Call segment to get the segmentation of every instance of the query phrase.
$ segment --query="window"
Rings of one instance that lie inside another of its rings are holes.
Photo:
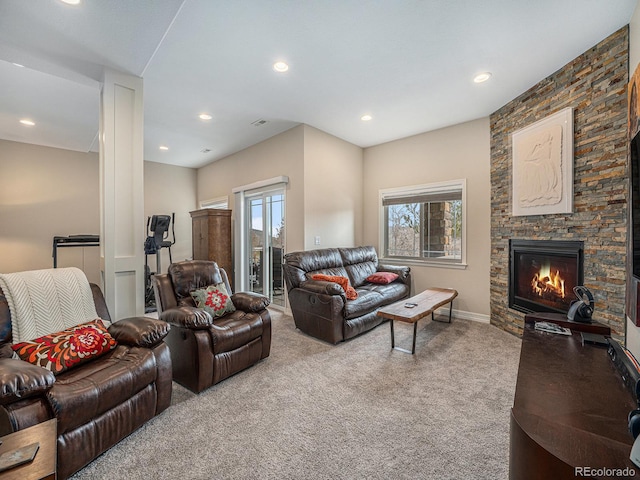
[[[394,189],[380,190],[381,206],[381,232],[384,257],[388,259],[409,260],[427,264],[464,266],[465,257],[465,179],[456,181]]]
[[[212,199],[200,201],[200,209],[206,208],[223,209],[228,209],[228,196],[219,197]]]

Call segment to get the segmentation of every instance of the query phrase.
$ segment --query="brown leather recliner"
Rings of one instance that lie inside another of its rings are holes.
[[[145,317],[128,318],[113,323],[108,330],[119,344],[110,352],[55,376],[48,370],[21,360],[13,359],[11,315],[6,298],[0,289],[0,437],[54,418],[57,419],[57,479],[64,480],[168,407],[171,401],[172,387],[171,359],[168,347],[163,341],[170,328],[165,322]],[[100,318],[111,321],[103,295],[98,286],[91,284],[97,314]]]
[[[266,307],[271,303],[266,296],[248,292],[232,293],[225,270],[212,261],[195,260],[174,263],[169,266],[167,274],[153,275],[153,284],[159,318],[171,324],[171,329],[166,339],[171,351],[174,380],[190,390],[197,393],[260,361],[270,355],[271,335],[271,317]],[[224,282],[236,310],[214,319],[205,311],[197,308],[190,293],[198,289]]]

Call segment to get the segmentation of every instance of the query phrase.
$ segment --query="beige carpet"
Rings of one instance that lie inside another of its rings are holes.
[[[72,479],[386,479],[504,479],[508,477],[509,412],[512,405],[521,341],[517,338],[490,325],[456,319],[450,324],[424,320],[419,323],[416,356],[390,349],[389,323],[335,347],[296,331],[292,318],[273,311],[273,335],[271,357],[196,396],[174,383],[173,406],[76,474]],[[412,326],[396,323],[396,344],[410,349]]]

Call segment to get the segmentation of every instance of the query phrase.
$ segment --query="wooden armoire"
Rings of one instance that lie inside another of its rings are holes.
[[[222,268],[226,271],[230,284],[233,289],[233,280],[234,276],[233,272],[231,226],[231,217],[232,211],[225,209],[215,209],[210,208],[191,211],[190,213],[192,220],[192,238],[193,260],[210,260],[214,261]]]

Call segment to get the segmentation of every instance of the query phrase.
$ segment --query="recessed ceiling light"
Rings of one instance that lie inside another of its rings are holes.
[[[169,150],[169,147],[164,145],[160,145],[159,148],[160,150],[165,151]]]
[[[372,116],[368,114],[366,114],[361,117],[362,122],[363,121],[368,121],[372,120]]]
[[[199,115],[199,118],[202,120],[211,120],[212,118],[213,117],[209,114],[203,113]]]
[[[493,75],[489,72],[484,72],[475,76],[473,80],[476,83],[481,83],[487,81]]]
[[[80,1],[82,0],[60,0],[64,3],[70,5],[76,5],[80,4]]]
[[[20,123],[27,126],[35,126],[35,122],[32,121],[28,119],[22,119],[21,118]]]
[[[12,64],[17,67],[24,68],[24,65],[17,63],[13,62]]]
[[[274,63],[273,68],[276,71],[282,73],[288,71],[289,67],[287,63],[281,61],[277,61],[279,62]]]

